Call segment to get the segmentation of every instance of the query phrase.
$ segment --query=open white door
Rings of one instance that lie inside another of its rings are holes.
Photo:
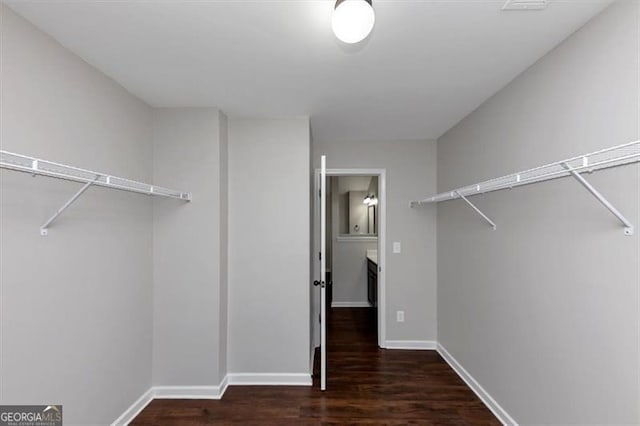
[[[321,357],[320,368],[320,390],[326,390],[327,364],[327,344],[326,333],[327,329],[326,324],[327,303],[326,292],[327,281],[326,276],[326,156],[321,156],[321,164],[319,189],[320,229],[320,251],[319,255],[320,267],[320,276],[318,281],[313,283],[320,286],[320,353]]]

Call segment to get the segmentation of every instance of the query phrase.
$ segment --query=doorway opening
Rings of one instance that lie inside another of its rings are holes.
[[[343,176],[329,176],[327,180],[326,249],[327,280],[334,283],[327,288],[327,303],[330,310],[342,308],[360,308],[369,311],[377,327],[377,317],[375,313],[378,305],[377,290],[378,263],[377,258],[378,249],[379,201],[378,176]]]
[[[326,221],[325,236],[326,288],[326,316],[328,325],[327,338],[330,346],[332,321],[343,327],[347,326],[348,318],[353,317],[353,325],[366,323],[368,330],[359,337],[372,341],[362,342],[385,348],[385,256],[384,252],[386,231],[386,178],[384,169],[327,169],[325,183]],[[312,362],[315,349],[320,346],[320,299],[318,292],[312,291],[311,303],[312,333]],[[320,254],[320,197],[314,197],[314,231],[313,238],[315,253]],[[320,256],[315,256],[312,267],[314,277],[320,277]],[[315,194],[319,194],[320,182],[320,171],[316,169]]]

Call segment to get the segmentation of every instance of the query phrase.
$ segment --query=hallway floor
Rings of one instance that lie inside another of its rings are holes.
[[[413,424],[436,425],[499,425],[500,423],[440,356],[434,351],[381,350],[377,347],[375,312],[370,308],[333,308],[328,319],[328,380],[326,393],[318,390],[317,367],[313,387],[245,386],[230,386],[221,400],[153,400],[131,424],[138,425],[277,424],[372,424],[398,425]]]

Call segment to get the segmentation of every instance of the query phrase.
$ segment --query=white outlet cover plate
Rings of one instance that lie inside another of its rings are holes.
[[[399,242],[394,242],[393,245],[393,253],[397,253],[395,254],[401,253],[401,243]]]

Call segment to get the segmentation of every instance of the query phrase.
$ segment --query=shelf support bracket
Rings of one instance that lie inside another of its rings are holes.
[[[492,226],[493,230],[496,230],[497,228],[496,224],[480,210],[463,195],[458,191],[454,192],[461,198],[471,207],[480,215]]]
[[[58,218],[60,214],[70,206],[93,184],[99,179],[100,175],[97,175],[93,180],[88,182],[77,192],[44,223],[40,228],[40,232],[41,236],[47,236],[49,226]]]
[[[624,235],[629,236],[634,235],[634,227],[632,223],[618,210],[596,189],[579,173],[566,162],[561,165],[600,202],[624,225]]]

